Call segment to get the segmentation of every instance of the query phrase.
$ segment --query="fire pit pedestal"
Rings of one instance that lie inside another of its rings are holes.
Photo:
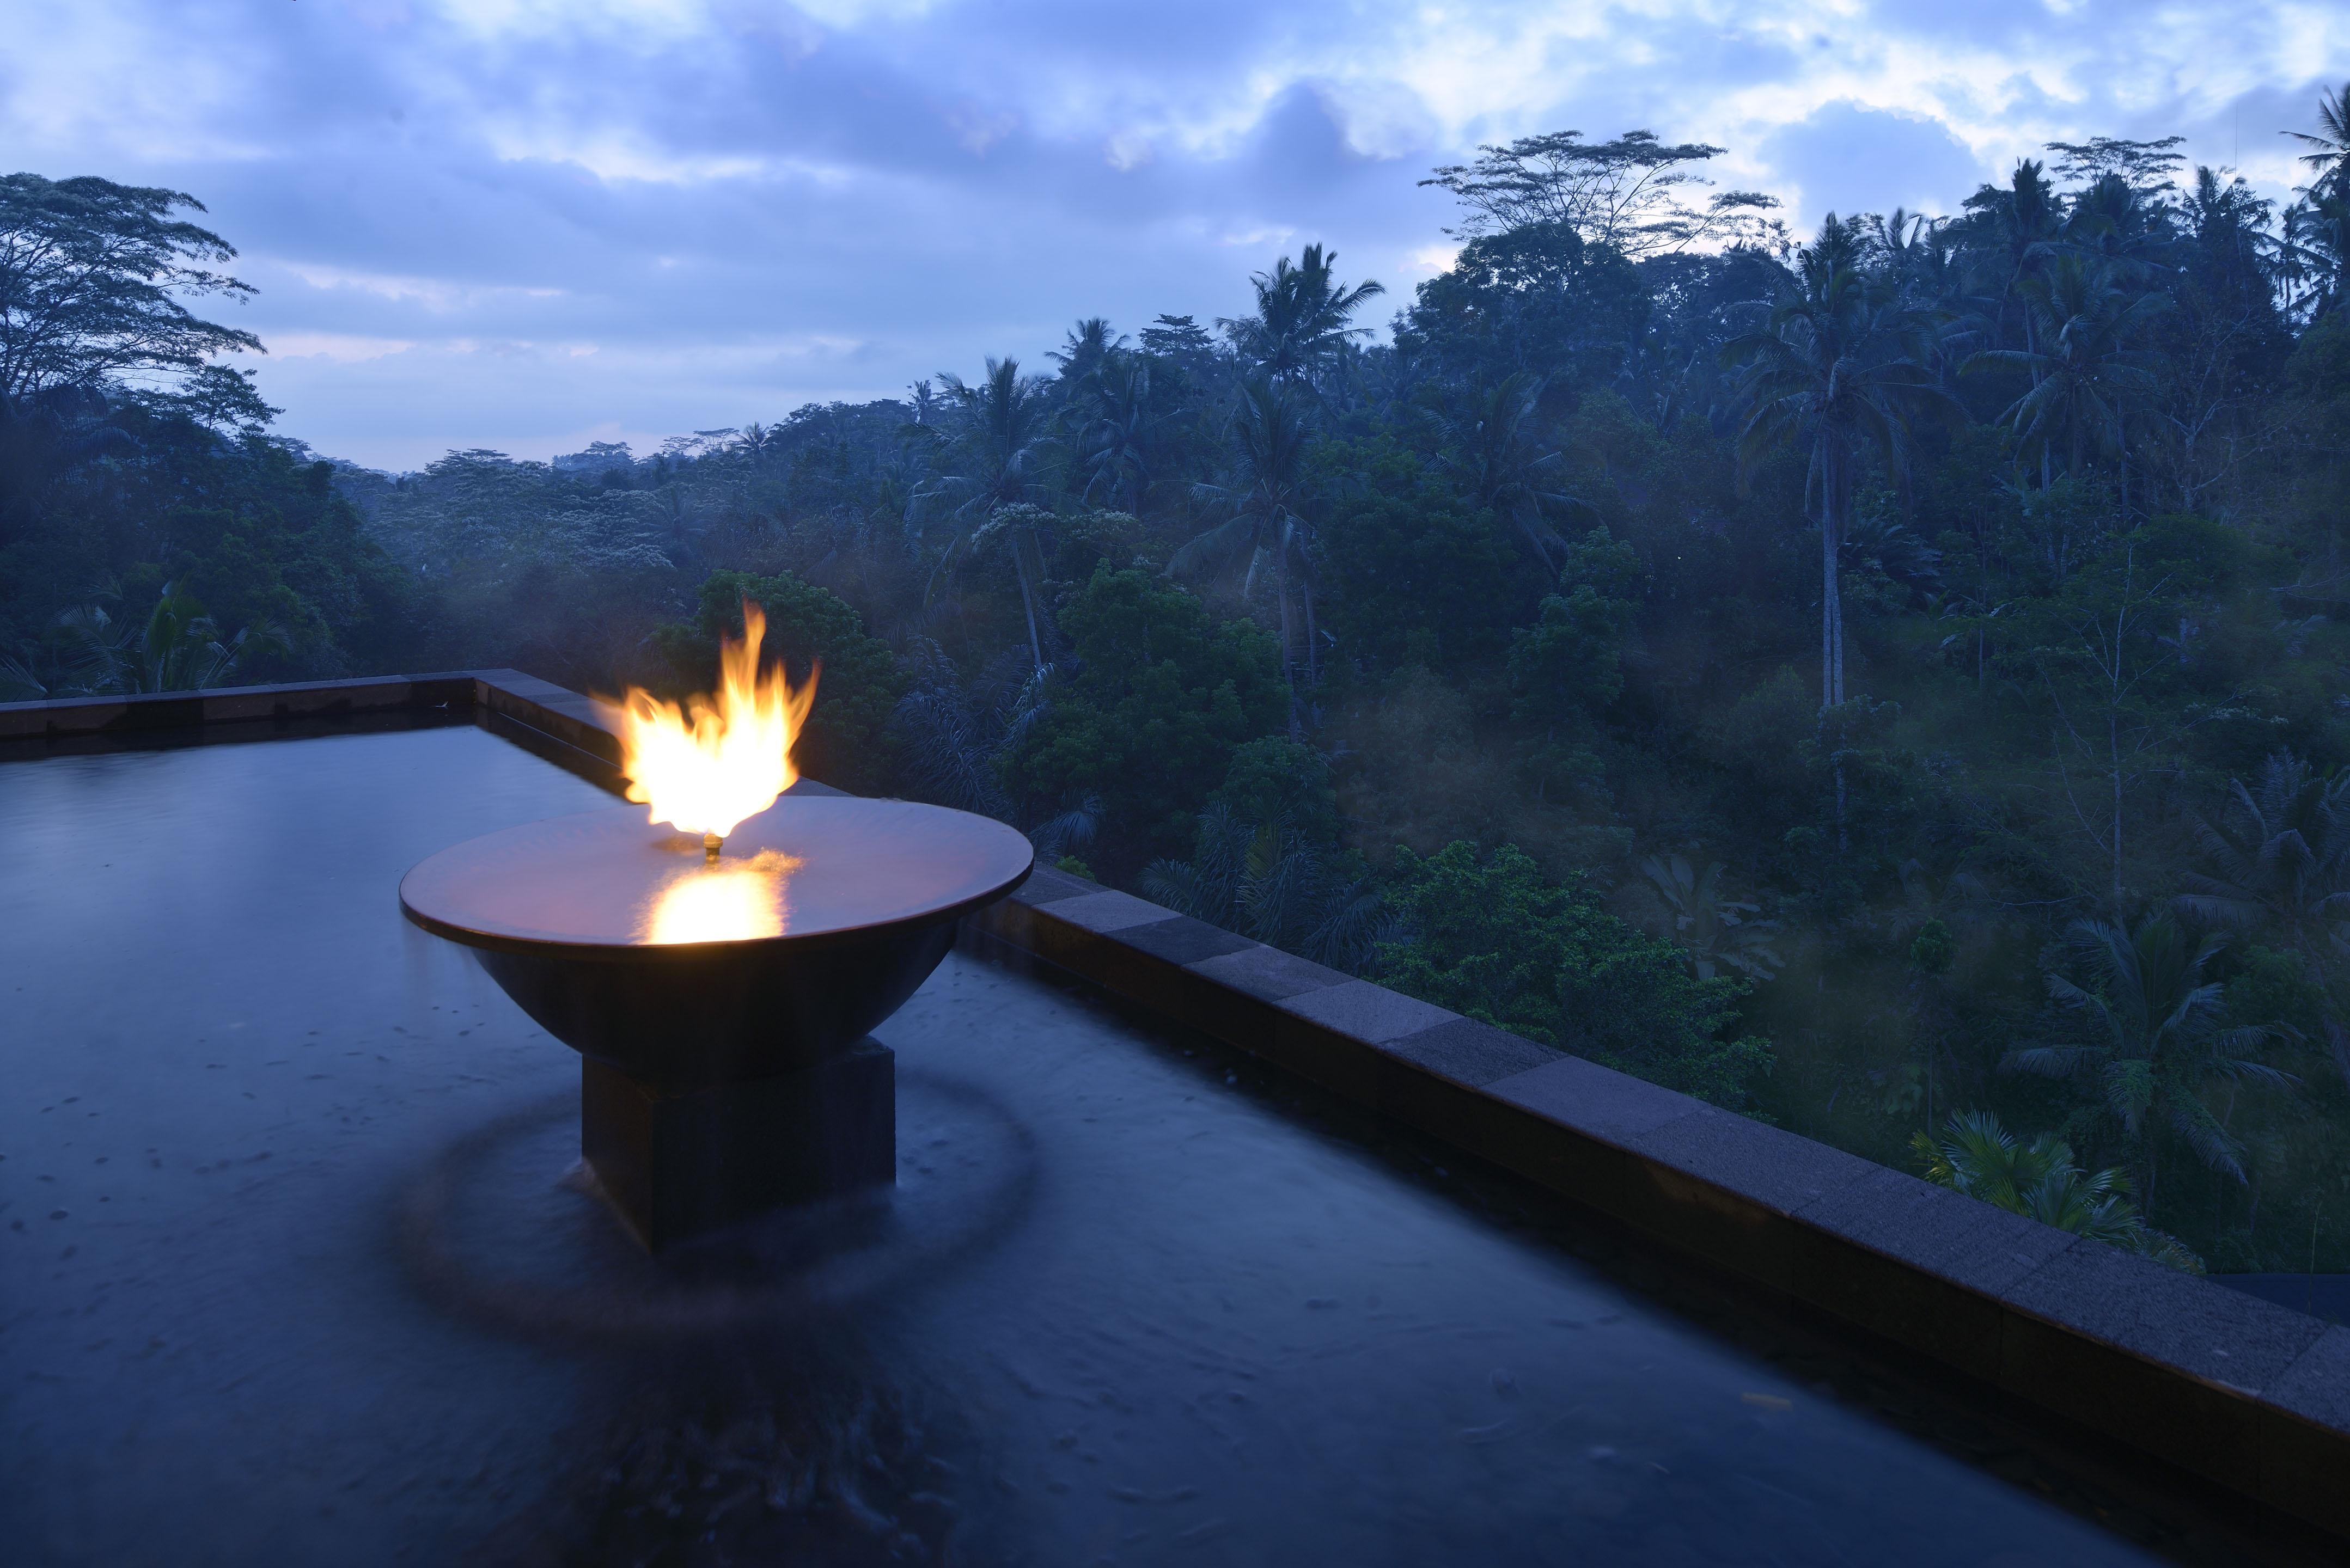
[[[890,1184],[895,1173],[895,1083],[893,1053],[868,1036],[841,1054],[805,1068],[757,1080],[668,1093],[592,1059],[582,1060],[581,1152],[603,1193],[642,1242],[653,1250],[781,1208]]]
[[[418,927],[464,945],[525,1012],[583,1055],[582,1153],[603,1192],[639,1241],[655,1251],[775,1208],[888,1185],[895,1171],[893,1057],[868,1033],[904,1002],[951,948],[956,919],[1008,893],[1028,876],[1034,853],[1025,836],[990,818],[903,802],[789,794],[730,834],[718,859],[706,860],[702,840],[647,824],[642,812],[623,807],[532,824],[463,844],[421,861],[401,882],[402,910]]]

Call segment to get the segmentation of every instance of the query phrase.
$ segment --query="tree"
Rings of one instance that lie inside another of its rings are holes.
[[[1318,441],[1311,448],[1308,486],[1326,520],[1315,532],[1320,558],[1315,575],[1317,625],[1333,635],[1336,651],[1367,672],[1419,664],[1436,670],[1506,650],[1513,625],[1532,604],[1523,551],[1503,522],[1463,494],[1440,464],[1384,433],[1366,439]]]
[[[1772,238],[1775,231],[1761,215],[1779,205],[1773,198],[1745,191],[1717,192],[1701,210],[1687,203],[1680,192],[1710,185],[1694,169],[1726,151],[1708,144],[1668,144],[1647,130],[1636,130],[1604,143],[1586,143],[1577,130],[1520,138],[1505,145],[1480,145],[1480,157],[1471,164],[1441,166],[1419,183],[1448,190],[1468,209],[1459,233],[1471,239],[1534,223],[1563,223],[1587,241],[1632,258],[1682,249],[1702,243],[1755,243]]]
[[[1571,226],[1558,223],[1530,223],[1470,241],[1447,271],[1419,285],[1414,304],[1397,326],[1398,350],[1430,359],[1461,382],[1493,382],[1522,372],[1549,390],[1613,380],[1645,338],[1654,313],[1650,290],[1640,270],[1612,249],[1586,243]]]
[[[1301,612],[1309,683],[1314,678],[1315,632],[1312,597],[1312,527],[1304,511],[1307,429],[1302,399],[1282,381],[1265,376],[1244,383],[1230,426],[1234,462],[1231,483],[1194,485],[1200,499],[1231,511],[1231,519],[1197,535],[1175,553],[1167,568],[1171,575],[1210,574],[1243,565],[1243,597],[1252,597],[1260,582],[1271,581],[1278,602],[1281,662],[1290,693],[1290,726],[1294,735],[1301,729],[1295,670],[1297,639],[1293,607]]]
[[[2143,589],[2137,568],[2138,545],[2134,539],[2120,551],[2119,569],[2083,573],[2068,582],[2058,573],[2064,634],[2031,652],[2054,721],[2055,765],[2069,815],[2107,863],[2109,908],[2125,907],[2126,799],[2149,767],[2158,765],[2173,731],[2173,713],[2154,690],[2158,674],[2176,670],[2177,653],[2158,638],[2168,578]],[[2073,771],[2076,760],[2095,782],[2092,794],[2077,790]]]
[[[1138,510],[1152,479],[1154,437],[1165,416],[1153,405],[1150,364],[1139,357],[1114,353],[1094,371],[1082,405],[1078,466],[1084,476],[1083,495],[1089,503],[1097,496],[1129,512]]]
[[[2093,186],[2107,178],[2119,179],[2127,189],[2141,193],[2159,191],[2169,185],[2187,160],[2175,150],[2186,143],[2182,135],[2144,140],[2096,136],[2083,143],[2050,142],[2045,149],[2057,155],[2053,163],[2059,175]]]
[[[2320,130],[2315,133],[2289,130],[2282,133],[2314,149],[2300,157],[2300,161],[2314,171],[2306,193],[2317,200],[2350,198],[2350,82],[2340,89],[2322,91],[2318,116]]]
[[[2090,1086],[2099,1107],[2117,1123],[2137,1154],[2138,1185],[2151,1211],[2158,1188],[2159,1131],[2180,1137],[2206,1167],[2242,1182],[2241,1146],[2202,1098],[2206,1086],[2221,1080],[2253,1080],[2288,1088],[2297,1081],[2254,1056],[2272,1032],[2269,1025],[2222,1026],[2223,988],[2204,974],[2222,943],[2215,934],[2194,940],[2171,916],[2158,911],[2129,929],[2107,921],[2074,920],[2066,932],[2065,948],[2082,980],[2053,972],[2046,981],[2053,999],[2085,1020],[2092,1038],[2082,1044],[2026,1046],[2011,1051],[2002,1064],[2009,1071],[2083,1081]]]
[[[2144,427],[2149,437],[2148,469],[2161,471],[2180,511],[2200,511],[2211,492],[2262,455],[2271,443],[2255,411],[2266,402],[2293,347],[2283,296],[2293,286],[2288,245],[2273,232],[2272,209],[2246,182],[2200,165],[2176,211],[2182,236],[2173,254],[2180,267],[2164,283],[2174,305],[2150,324],[2158,358]]]
[[[1107,850],[1130,871],[1142,857],[1178,853],[1191,841],[1198,805],[1226,777],[1235,748],[1278,727],[1283,706],[1277,652],[1263,631],[1244,619],[1215,626],[1200,598],[1153,573],[1116,569],[1104,560],[1090,579],[1065,598],[1060,618],[1075,656],[1041,683],[1040,711],[1003,749],[997,765],[1014,800],[1032,820],[1089,794],[1102,797]]]
[[[1349,341],[1370,331],[1348,325],[1353,315],[1364,303],[1385,293],[1383,286],[1369,279],[1350,288],[1335,278],[1336,254],[1313,243],[1305,246],[1295,265],[1284,255],[1271,271],[1252,275],[1256,308],[1251,317],[1218,321],[1241,354],[1265,378],[1277,382],[1308,379]]]
[[[23,400],[53,388],[108,389],[142,377],[185,378],[200,374],[214,356],[232,351],[265,351],[255,334],[199,318],[180,303],[182,297],[213,296],[241,299],[255,293],[252,286],[207,266],[234,259],[237,252],[217,234],[172,214],[206,210],[192,195],[164,189],[125,186],[90,176],[55,182],[21,171],[0,177],[0,398]]]
[[[1588,504],[1558,489],[1562,453],[1538,441],[1535,422],[1545,384],[1543,379],[1519,370],[1489,389],[1471,389],[1468,410],[1458,416],[1435,415],[1441,445],[1439,460],[1475,504],[1508,518],[1545,573],[1556,571],[1567,541],[1547,521],[1553,513],[1575,513],[1596,522],[1596,511]]]
[[[1537,779],[1538,798],[1548,802],[1553,781],[1598,790],[1604,768],[1591,742],[1594,722],[1623,694],[1623,649],[1638,617],[1644,579],[1636,551],[1598,526],[1571,547],[1556,591],[1542,599],[1535,623],[1513,630],[1506,669],[1513,697],[1512,717],[1542,732],[1522,742],[1522,754]]]
[[[116,621],[101,602],[77,607],[60,614],[56,628],[67,645],[68,664],[78,691],[95,693],[132,693],[204,690],[228,684],[251,638],[251,627],[226,637],[198,600],[173,583],[166,583],[144,621]],[[273,634],[265,629],[261,641],[271,641]]]
[[[1771,1064],[1769,1042],[1751,1036],[1725,1040],[1748,986],[1742,980],[1693,978],[1673,946],[1653,940],[1600,907],[1582,877],[1550,882],[1525,853],[1507,844],[1482,858],[1473,845],[1458,840],[1426,859],[1399,849],[1389,898],[1403,919],[1396,936],[1381,946],[1380,973],[1387,984],[1436,1004],[1721,1105],[1742,1108]]]
[[[1161,857],[1144,869],[1139,882],[1145,894],[1170,909],[1316,961],[1351,971],[1366,968],[1394,923],[1367,868],[1356,857],[1341,855],[1282,814],[1257,820],[1217,798],[1201,814],[1192,857],[1188,862]]]
[[[1740,462],[1749,466],[1775,446],[1800,444],[1808,452],[1807,498],[1816,506],[1822,536],[1822,709],[1846,701],[1844,628],[1839,582],[1840,551],[1864,447],[1898,476],[1908,463],[1914,428],[1922,419],[1955,411],[1955,402],[1935,384],[1924,362],[1936,327],[1929,313],[1867,269],[1856,228],[1830,213],[1814,244],[1800,249],[1764,329],[1736,338],[1722,350],[1723,363],[1743,372],[1737,389],[1746,410],[1737,439]]]
[[[1051,503],[1052,490],[1046,480],[1046,466],[1056,449],[1050,433],[1053,410],[1045,385],[1040,379],[1021,377],[1017,359],[987,359],[984,378],[975,387],[947,372],[938,378],[960,416],[960,427],[941,458],[954,471],[939,476],[911,497],[910,522],[942,513],[952,531],[933,573],[933,585],[949,578],[978,534],[1000,507],[1020,503]],[[1014,538],[1011,553],[1024,611],[1034,668],[1045,665],[1035,603],[1032,551],[1024,552]]]
[[[1066,387],[1079,388],[1127,343],[1123,336],[1116,333],[1106,317],[1096,317],[1080,319],[1067,334],[1062,348],[1047,354],[1060,369],[1060,379]]]
[[[2313,958],[2341,943],[2340,932],[2350,919],[2350,771],[2325,777],[2288,751],[2270,755],[2256,792],[2231,779],[2227,811],[2219,826],[2196,815],[2191,821],[2210,870],[2182,873],[2189,891],[2177,901],[2190,913],[2246,929],[2270,923],[2284,933],[2300,951]]]
[[[1667,857],[1650,856],[1642,860],[1641,873],[1657,893],[1672,921],[1675,941],[1687,951],[1693,973],[1701,981],[1713,979],[1719,970],[1733,971],[1755,981],[1770,980],[1784,961],[1771,942],[1780,922],[1757,919],[1759,905],[1729,898],[1721,879],[1726,867],[1717,861],[1696,872],[1685,857],[1677,854]]]
[[[1930,1181],[2062,1231],[2115,1246],[2191,1273],[2203,1272],[2203,1262],[2174,1238],[2147,1225],[2130,1200],[2133,1189],[2127,1170],[2111,1167],[2087,1175],[2075,1164],[2072,1147],[2054,1134],[2040,1134],[2027,1145],[2020,1143],[1990,1112],[1953,1113],[1939,1140],[1918,1131],[1910,1146]]]
[[[2117,455],[2122,463],[2122,493],[2127,505],[2126,416],[2131,400],[2144,398],[2155,385],[2147,355],[2128,347],[2130,338],[2169,306],[2167,297],[2151,290],[2130,291],[2116,283],[2112,268],[2096,268],[2077,254],[2058,255],[2043,274],[2023,279],[2019,288],[2037,347],[2022,350],[1989,349],[1970,358],[1964,369],[1994,366],[2025,370],[2032,386],[2001,415],[2024,450],[2039,453],[2043,492],[2051,482],[2051,454],[2061,449],[2065,454],[2065,472],[2082,474],[2090,456]]]

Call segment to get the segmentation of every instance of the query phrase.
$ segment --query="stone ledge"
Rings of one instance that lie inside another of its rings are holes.
[[[68,699],[0,704],[0,740],[59,740],[258,720],[288,720],[401,709],[425,711],[474,706],[476,677],[465,671]]]

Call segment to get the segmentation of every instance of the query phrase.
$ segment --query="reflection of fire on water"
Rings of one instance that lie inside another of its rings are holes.
[[[742,821],[767,808],[797,777],[789,753],[814,699],[816,671],[795,691],[780,667],[762,672],[758,654],[766,622],[759,607],[745,601],[743,640],[722,639],[718,691],[689,698],[683,709],[632,686],[621,703],[622,772],[629,781],[627,799],[650,805],[650,822],[672,824],[684,833],[702,835],[711,860],[717,859],[719,842]]]
[[[803,863],[796,857],[767,848],[747,859],[697,866],[672,879],[657,897],[645,922],[642,940],[653,945],[676,945],[714,941],[753,940],[783,935],[789,910],[789,877]]]

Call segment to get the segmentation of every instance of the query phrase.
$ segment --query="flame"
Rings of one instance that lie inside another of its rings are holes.
[[[766,623],[759,606],[744,602],[743,641],[721,639],[719,689],[713,697],[689,697],[685,709],[630,687],[621,707],[622,774],[629,780],[626,799],[649,805],[650,823],[670,823],[684,833],[725,836],[742,821],[767,808],[798,777],[790,753],[814,698],[817,670],[796,691],[789,685],[781,666],[762,672],[758,655]]]

